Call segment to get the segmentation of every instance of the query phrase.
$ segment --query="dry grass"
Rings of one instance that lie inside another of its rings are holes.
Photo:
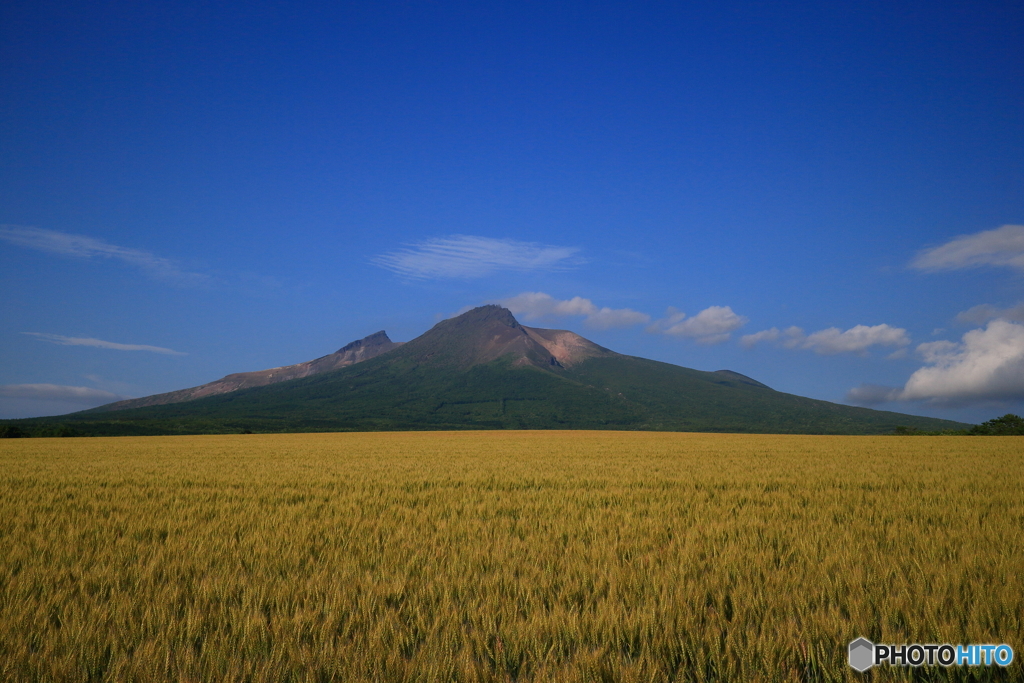
[[[1017,437],[930,438],[759,436],[604,432],[463,432],[6,440],[0,443],[0,679],[16,681],[821,681],[910,680],[911,670],[881,669],[863,677],[846,666],[846,644],[860,634],[877,642],[1008,642],[1019,656],[1009,670],[972,670],[980,679],[1021,680],[1024,622],[1024,443]],[[966,680],[971,670],[924,667],[913,680]]]

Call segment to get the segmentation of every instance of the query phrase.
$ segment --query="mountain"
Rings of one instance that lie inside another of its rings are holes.
[[[306,377],[316,374],[342,368],[375,357],[400,345],[390,340],[383,330],[356,341],[352,342],[331,354],[298,364],[259,371],[231,374],[213,382],[191,388],[134,399],[121,400],[92,410],[97,411],[121,410],[189,401],[210,396]]]
[[[594,429],[856,434],[891,433],[898,425],[928,431],[965,428],[961,423],[853,407],[778,392],[753,379],[728,370],[705,372],[613,352],[572,332],[522,326],[507,309],[492,305],[477,308],[439,323],[418,338],[401,345],[391,342],[382,331],[315,361],[254,373],[236,374],[202,387],[113,404],[54,419],[77,433],[110,434],[206,433],[248,431],[310,431],[479,429]]]
[[[530,328],[520,325],[509,310],[496,305],[490,305],[473,309],[457,317],[440,322],[433,328],[408,344],[402,353],[390,355],[392,362],[411,362],[429,367],[445,368],[456,373],[505,359],[515,368],[566,369],[591,358],[620,356],[570,331]]]

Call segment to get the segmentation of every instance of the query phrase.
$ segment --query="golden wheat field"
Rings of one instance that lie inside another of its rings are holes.
[[[0,443],[0,680],[11,681],[749,681],[1019,680],[1024,620],[1024,440],[1013,437],[837,437],[598,432],[459,432],[5,440]],[[877,642],[1009,643],[1018,655],[1009,668],[878,668],[860,675],[846,665],[846,645],[860,635]]]

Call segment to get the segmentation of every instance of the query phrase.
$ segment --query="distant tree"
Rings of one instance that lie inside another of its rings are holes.
[[[0,427],[0,438],[20,438],[26,436],[24,432],[16,425],[5,425]]]
[[[896,435],[912,435],[919,434],[920,430],[916,428],[900,425],[895,428],[893,433]]]
[[[969,432],[972,435],[1024,435],[1024,419],[1014,414],[1007,414],[1001,417],[993,419],[972,428]]]

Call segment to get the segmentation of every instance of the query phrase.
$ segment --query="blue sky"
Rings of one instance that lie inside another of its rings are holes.
[[[204,383],[228,374],[309,360],[382,328],[395,340],[409,340],[448,315],[485,302],[505,302],[525,324],[572,329],[614,350],[705,370],[734,369],[791,394],[976,422],[1024,409],[1024,16],[1017,3],[306,3],[14,3],[0,6],[0,418],[52,414]]]

